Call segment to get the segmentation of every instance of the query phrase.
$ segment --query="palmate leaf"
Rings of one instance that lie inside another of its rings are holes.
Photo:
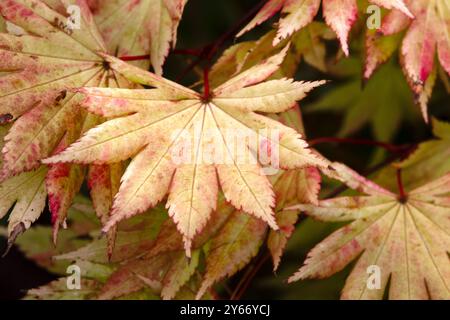
[[[25,35],[0,34],[0,71],[5,72],[0,81],[0,113],[9,120],[15,120],[5,140],[3,151],[4,162],[1,173],[2,180],[39,167],[40,160],[66,147],[77,139],[81,133],[98,123],[99,118],[80,110],[77,104],[80,96],[71,89],[86,86],[107,87],[132,87],[131,83],[109,67],[105,59],[98,52],[108,52],[105,46],[85,1],[53,0],[13,0],[0,2],[0,13],[10,22],[24,29]],[[59,226],[64,224],[68,209],[75,195],[80,189],[86,169],[80,165],[59,164],[50,166],[46,182],[55,230],[54,234],[55,240]],[[81,22],[80,29],[72,28],[67,17],[67,8],[71,5],[76,5],[81,11]]]
[[[349,54],[348,45],[348,36],[351,28],[357,18],[358,8],[356,0],[319,0],[269,0],[266,4],[250,23],[237,35],[239,36],[267,20],[278,12],[281,12],[282,17],[279,21],[277,35],[274,41],[274,45],[287,38],[313,21],[319,10],[321,3],[323,8],[323,15],[327,24],[335,31],[340,41],[342,49],[347,56]],[[371,3],[390,9],[397,9],[412,18],[412,16],[405,4],[403,0],[370,0]]]
[[[93,12],[96,21],[108,47],[109,51],[119,56],[128,56],[149,55],[153,68],[157,74],[162,74],[162,65],[169,52],[170,48],[175,46],[177,37],[177,29],[187,0],[141,0],[137,1],[133,0],[88,0],[89,5]],[[144,61],[134,62],[144,69],[148,69],[149,61]]]
[[[366,78],[370,77],[378,65],[386,61],[399,44],[398,38],[402,36],[402,31],[407,30],[401,43],[401,60],[405,75],[416,97],[416,101],[421,107],[424,118],[428,122],[427,104],[436,79],[437,60],[448,75],[450,75],[450,5],[448,1],[436,0],[404,0],[416,18],[412,19],[401,12],[394,10],[384,17],[381,28],[376,35],[369,34],[367,38],[367,60],[364,74]]]
[[[202,268],[198,261],[198,253],[205,255],[205,272],[199,281],[199,287],[194,292],[198,298],[205,298],[213,285],[221,280],[232,276],[247,265],[258,252],[267,234],[268,228],[264,221],[238,211],[219,197],[218,208],[212,214],[211,218],[203,229],[195,238],[192,245],[193,257],[191,261],[185,258],[182,237],[171,219],[165,221],[159,228],[159,235],[152,241],[137,241],[135,246],[146,253],[133,258],[128,257],[105,283],[100,292],[101,299],[112,299],[119,298],[147,287],[151,291],[165,299],[178,298],[182,285],[190,279],[194,271],[198,274]],[[285,206],[299,201],[316,203],[318,190],[320,186],[320,176],[315,167],[285,171],[271,178],[274,185],[274,191],[277,198],[276,219],[281,229],[276,231],[269,230],[268,244],[276,267],[279,263],[285,246],[291,234],[298,215],[297,211],[287,212],[282,210]],[[84,259],[96,262],[104,261],[104,253],[96,243],[62,257],[69,260]],[[302,130],[298,109],[292,109],[277,118],[283,123]],[[116,252],[122,250],[120,242],[125,236],[122,225],[119,229],[119,239],[112,257],[112,262],[119,262]],[[148,223],[143,229],[145,235],[150,234],[148,226],[153,224]],[[137,252],[131,246],[127,246],[127,252]],[[155,208],[149,213],[154,214]]]
[[[169,192],[167,204],[170,214],[184,237],[186,251],[189,256],[192,239],[205,225],[216,206],[219,183],[227,200],[237,208],[264,220],[273,228],[277,228],[273,215],[274,195],[269,181],[261,172],[261,165],[257,162],[242,163],[236,156],[237,152],[232,152],[233,138],[225,134],[226,130],[234,132],[240,130],[248,134],[260,132],[256,149],[246,142],[245,150],[253,150],[255,155],[264,145],[279,149],[279,161],[282,168],[298,168],[308,166],[325,166],[326,161],[313,154],[297,132],[255,112],[281,112],[290,108],[310,90],[323,82],[303,83],[285,79],[262,82],[277,70],[286,52],[286,48],[280,53],[241,73],[215,89],[207,99],[202,95],[167,80],[157,80],[155,75],[112,58],[107,58],[113,68],[120,68],[123,75],[136,82],[157,88],[149,90],[139,90],[88,88],[81,90],[87,97],[82,103],[89,111],[105,117],[115,117],[87,133],[83,138],[61,153],[49,159],[47,163],[69,162],[102,164],[117,162],[134,157],[125,173],[112,210],[112,216],[104,230],[108,230],[120,220],[142,212],[158,203]],[[180,137],[179,130],[186,130],[190,138],[195,136],[194,130],[200,130],[199,137],[194,141],[191,157],[186,163],[177,164],[173,157],[174,153],[186,148],[185,143]],[[278,131],[278,142],[260,130],[267,128]],[[225,158],[217,160],[214,155],[218,147],[223,148],[222,154]],[[203,132],[212,132],[219,142],[208,139]]]
[[[352,188],[368,194],[364,196],[344,197],[320,201],[318,206],[310,205],[298,205],[291,208],[301,210],[322,221],[354,221],[335,232],[319,244],[309,253],[304,266],[288,280],[295,281],[302,279],[327,277],[339,271],[356,259],[356,264],[347,280],[342,293],[342,299],[382,299],[389,282],[389,299],[450,299],[450,267],[448,254],[450,250],[450,199],[448,195],[450,191],[450,173],[409,192],[404,200],[389,191],[365,179],[341,164],[334,165],[341,178]],[[380,267],[380,288],[368,288],[368,269],[372,266]]]

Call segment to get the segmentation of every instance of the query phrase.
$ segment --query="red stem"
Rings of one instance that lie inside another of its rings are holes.
[[[407,195],[404,189],[402,178],[402,169],[397,169],[396,176],[397,174],[397,181],[399,194],[399,198],[400,202],[405,202],[407,199]]]
[[[204,79],[204,94],[203,99],[206,101],[208,101],[210,97],[210,92],[209,75],[209,68],[207,67],[205,67],[203,71]]]
[[[147,60],[149,59],[149,55],[147,54],[148,55],[132,56],[123,56],[118,58],[122,60],[123,61],[134,61],[143,60]]]
[[[388,151],[394,153],[400,153],[404,152],[409,149],[409,146],[398,146],[387,143],[365,139],[342,138],[330,137],[323,137],[321,138],[313,139],[309,141],[309,145],[312,146],[319,144],[326,143],[342,143],[360,145],[368,145],[377,146],[383,148]]]
[[[253,268],[250,268],[241,280],[235,290],[235,291],[230,298],[230,300],[240,300],[250,285],[253,279],[257,274],[261,268],[270,258],[270,255],[271,254],[267,253],[259,257],[259,260]]]

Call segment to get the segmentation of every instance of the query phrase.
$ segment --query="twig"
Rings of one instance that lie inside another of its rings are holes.
[[[205,67],[203,71],[204,85],[204,93],[203,98],[205,102],[209,102],[208,101],[210,98],[210,91],[209,74],[209,68],[207,67]]]
[[[268,261],[270,257],[270,256],[269,252],[265,254],[260,256],[254,267],[249,268],[238,284],[229,300],[240,300],[250,285],[253,279],[259,271],[264,264]]]
[[[148,55],[131,56],[123,56],[118,58],[122,60],[123,61],[134,61],[143,60],[147,60],[149,59],[149,55],[147,54]]]
[[[404,188],[402,178],[402,170],[400,167],[396,172],[398,189],[399,193],[399,200],[401,203],[405,203],[407,200],[407,195]]]

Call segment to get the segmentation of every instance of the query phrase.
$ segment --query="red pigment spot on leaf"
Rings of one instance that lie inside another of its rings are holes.
[[[58,220],[58,215],[61,205],[61,201],[60,197],[55,195],[56,194],[49,194],[49,206],[51,214],[51,223],[54,225]]]
[[[293,232],[295,228],[291,225],[287,226],[280,226],[280,230],[284,233],[287,234],[291,234]]]
[[[260,144],[260,148],[261,152],[266,153],[264,154],[268,157],[271,157],[272,151],[272,144],[267,139],[263,139]]]
[[[118,98],[115,98],[113,101],[113,103],[118,105],[121,108],[123,108],[127,106],[127,104],[126,100]]]
[[[26,9],[22,9],[20,12],[20,15],[23,17],[29,17],[33,15],[33,12],[30,10]]]
[[[91,189],[95,186],[100,184],[105,185],[106,180],[107,182],[106,176],[108,168],[107,166],[98,166],[96,169],[91,172],[90,179],[88,179],[87,184],[88,184],[88,188]]]
[[[141,0],[134,0],[132,1],[131,1],[127,7],[128,12],[129,11],[132,11],[134,8],[140,4]]]
[[[88,5],[91,11],[94,15],[98,13],[100,9],[100,5],[99,0],[87,0]]]
[[[53,180],[60,179],[58,178],[63,178],[69,176],[70,172],[70,168],[69,165],[65,164],[60,164],[56,165],[53,165],[49,171],[48,174],[48,179]]]

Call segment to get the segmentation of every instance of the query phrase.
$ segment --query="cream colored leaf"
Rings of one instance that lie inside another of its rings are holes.
[[[219,184],[225,196],[235,207],[264,220],[273,228],[277,228],[273,215],[274,197],[271,185],[263,170],[268,166],[280,165],[288,169],[310,166],[324,167],[328,162],[312,153],[296,131],[262,115],[230,106],[221,105],[222,96],[234,91],[247,89],[257,97],[262,88],[259,84],[276,71],[285,54],[285,48],[277,55],[268,59],[238,75],[211,92],[211,99],[147,72],[114,59],[114,67],[122,70],[124,75],[158,88],[147,90],[140,90],[89,88],[82,89],[85,99],[82,103],[87,109],[100,115],[116,117],[87,132],[85,136],[61,153],[45,161],[51,163],[64,162],[106,164],[133,158],[122,179],[122,183],[113,205],[111,218],[103,230],[108,230],[121,220],[142,212],[162,200],[167,193],[169,212],[184,237],[186,252],[189,254],[192,239],[207,222],[217,200]],[[305,88],[315,87],[318,83],[297,84],[289,80],[282,80],[281,84],[293,84],[291,95],[280,103],[285,105],[305,94]],[[284,85],[271,92],[282,96]],[[270,159],[262,159],[264,151],[271,155]],[[260,102],[261,109],[270,111]]]
[[[300,205],[290,208],[305,211],[317,219],[325,221],[353,221],[332,234],[311,250],[302,268],[289,279],[290,282],[308,278],[320,278],[327,277],[339,271],[356,259],[356,264],[348,277],[341,298],[346,299],[382,299],[389,280],[390,284],[388,294],[390,299],[450,299],[450,266],[449,262],[450,244],[450,221],[449,208],[450,174],[409,192],[406,200],[399,199],[394,195],[383,195],[379,193],[370,193],[371,187],[367,189],[371,195],[367,196],[344,197],[320,201],[318,206],[310,205]],[[380,284],[378,288],[369,287],[369,276],[373,266],[379,270]]]

